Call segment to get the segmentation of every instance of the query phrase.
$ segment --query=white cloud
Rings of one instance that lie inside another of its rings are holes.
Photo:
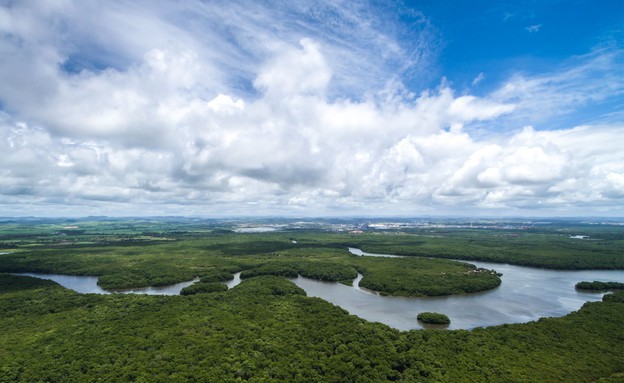
[[[482,82],[486,77],[484,73],[482,72],[480,72],[472,81],[472,85],[475,86]]]
[[[589,54],[570,60],[564,67],[559,70],[537,75],[531,75],[516,73],[501,85],[499,89],[491,94],[491,99],[499,103],[513,104],[517,107],[510,119],[513,123],[525,122],[542,123],[549,118],[560,116],[585,108],[588,104],[599,105],[608,100],[620,97],[624,94],[624,77],[619,73],[624,57],[624,50],[618,48],[611,50],[597,50]],[[619,122],[618,115],[612,115],[608,122]],[[605,118],[612,112],[610,108],[605,113]],[[600,114],[595,114],[595,118],[599,118]]]
[[[140,5],[70,1],[31,10],[27,4],[1,9],[0,26],[5,36],[0,39],[0,99],[5,110],[0,116],[0,193],[3,197],[0,212],[16,212],[15,203],[37,212],[64,206],[78,214],[167,214],[199,214],[324,213],[333,211],[414,214],[477,208],[518,209],[600,206],[606,209],[621,205],[624,164],[620,123],[544,131],[531,128],[477,136],[464,126],[486,123],[493,126],[529,115],[547,115],[613,96],[622,90],[622,81],[616,78],[608,85],[586,83],[590,72],[611,75],[617,54],[594,54],[562,73],[537,76],[514,75],[497,91],[481,97],[457,93],[444,81],[437,89],[410,96],[389,69],[426,68],[427,38],[408,47],[362,20],[371,16],[354,6],[311,5],[298,2],[271,10],[256,3],[208,6],[192,1],[169,15],[167,5],[141,12]],[[267,24],[271,11],[302,15],[331,26],[330,32],[315,29],[313,22],[296,29],[292,21],[280,26]],[[190,22],[187,27],[172,20],[189,14],[222,28],[218,33]],[[234,12],[245,5],[254,9],[246,14]],[[110,51],[117,55],[103,61],[98,57]],[[104,61],[105,69],[88,65]],[[80,70],[66,69],[71,60]],[[105,29],[87,28],[87,21]]]
[[[212,100],[207,103],[206,106],[213,111],[218,113],[222,113],[230,115],[235,114],[244,110],[244,106],[245,104],[243,100],[239,99],[235,101],[232,97],[223,94],[219,94]]]
[[[300,41],[301,49],[289,49],[285,52],[281,52],[267,63],[254,82],[254,86],[264,92],[267,97],[280,97],[298,95],[316,95],[323,96],[331,78],[331,71],[320,51],[320,47],[315,41],[305,38]]]
[[[477,120],[489,120],[497,117],[501,115],[510,113],[515,109],[515,105],[511,104],[506,104],[495,102],[491,100],[482,99],[472,96],[462,96],[455,99],[450,106],[449,111],[450,115],[459,121],[467,122]]]
[[[624,174],[624,165],[621,165],[624,155],[615,147],[623,145],[624,141],[613,136],[622,126],[596,127],[578,127],[564,130],[539,132],[529,127],[517,132],[504,142],[494,146],[486,146],[475,152],[447,183],[446,188],[460,194],[484,195],[480,203],[484,206],[531,207],[547,206],[553,208],[567,204],[581,206],[607,202],[617,205],[621,196],[613,193],[615,184],[610,183],[608,174]]]
[[[542,24],[534,24],[536,25],[532,25],[525,27],[525,30],[529,32],[530,33],[535,33],[539,32],[542,26]]]

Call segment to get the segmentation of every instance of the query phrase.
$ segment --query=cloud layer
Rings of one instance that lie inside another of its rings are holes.
[[[255,2],[211,4],[189,1],[177,6],[112,2],[67,1],[36,4],[16,4],[0,8],[0,132],[0,197],[0,215],[47,214],[199,214],[203,215],[256,214],[322,215],[327,214],[541,214],[624,214],[624,125],[612,118],[597,124],[547,130],[526,123],[544,123],[573,109],[620,97],[624,87],[616,69],[623,55],[619,48],[597,51],[572,61],[557,71],[536,76],[516,73],[489,95],[459,94],[442,79],[435,89],[415,91],[404,86],[404,77],[426,73],[435,61],[435,34],[422,14],[398,8],[376,13],[365,3],[293,3],[261,7]],[[411,38],[405,41],[403,28],[388,29],[385,23],[398,15],[409,20]],[[597,75],[605,78],[604,83],[586,82]]]

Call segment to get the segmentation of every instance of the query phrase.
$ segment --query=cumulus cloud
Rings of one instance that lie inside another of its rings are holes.
[[[622,144],[621,140],[613,140],[613,134],[622,127],[591,127],[586,126],[556,131],[536,131],[531,126],[520,130],[498,145],[488,145],[474,152],[462,167],[453,175],[443,191],[451,190],[461,194],[482,195],[479,204],[486,206],[529,207],[536,208],[542,206],[566,208],[570,205],[590,205],[611,200],[614,205],[618,203],[618,196],[610,194],[614,190],[607,180],[607,174],[622,174],[624,167],[620,164],[623,157],[615,147]],[[599,183],[605,187],[596,187]]]
[[[254,86],[260,90],[267,96],[289,97],[295,95],[316,95],[323,96],[331,78],[331,72],[316,42],[307,38],[300,41],[301,49],[291,49],[278,55],[269,61],[261,71],[254,82]]]
[[[546,131],[531,127],[477,136],[467,126],[486,123],[494,125],[525,115],[559,111],[621,92],[621,80],[607,87],[583,83],[591,69],[611,73],[614,55],[592,55],[563,74],[512,77],[499,89],[482,97],[457,93],[443,80],[438,88],[412,94],[406,91],[395,74],[426,70],[430,36],[420,15],[412,15],[418,32],[414,43],[405,44],[378,27],[382,22],[354,2],[337,7],[330,2],[313,5],[297,2],[272,8],[239,1],[230,5],[189,2],[174,10],[165,5],[143,8],[120,2],[66,2],[36,7],[24,3],[0,8],[0,53],[0,133],[0,177],[1,213],[19,215],[23,205],[34,214],[50,211],[75,214],[326,214],[331,212],[393,214],[447,213],[463,209],[531,209],[546,206],[553,209],[583,206],[609,208],[621,203],[624,166],[620,124],[585,126]],[[270,24],[271,11],[294,17],[280,26]],[[176,23],[191,16],[203,22]],[[235,12],[250,7],[254,12]]]

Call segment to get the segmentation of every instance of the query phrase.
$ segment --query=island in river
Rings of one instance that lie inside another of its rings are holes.
[[[467,381],[594,381],[621,373],[621,341],[624,337],[624,297],[608,294],[602,302],[585,303],[580,310],[558,318],[544,318],[526,323],[454,331],[424,330],[400,331],[386,325],[362,319],[322,299],[312,297],[285,277],[256,274],[229,290],[182,296],[111,294],[79,294],[49,281],[5,274],[0,276],[0,381],[140,381],[161,382],[210,381]],[[410,262],[397,257],[393,264],[350,254],[346,247],[360,247],[363,251],[405,255],[428,251],[429,256],[458,259],[462,248],[466,259],[485,258],[510,263],[535,262],[543,257],[543,269],[622,269],[622,238],[612,226],[589,225],[541,227],[537,229],[477,229],[429,227],[400,228],[394,231],[361,228],[364,234],[282,228],[268,233],[230,233],[236,224],[188,221],[112,220],[67,222],[59,221],[5,225],[2,229],[0,264],[3,272],[31,272],[98,276],[114,287],[159,286],[202,278],[208,283],[239,271],[291,269],[308,273],[307,281],[334,280],[347,289],[353,274],[371,275],[380,268],[397,268]],[[510,276],[499,263],[494,268],[503,274],[500,287],[466,296],[492,293],[504,288]],[[594,241],[573,240],[562,229],[590,235]],[[389,296],[377,296],[386,299],[445,299]],[[57,235],[59,226],[78,226],[80,229],[63,229],[64,236]],[[455,271],[456,262],[434,264]],[[387,279],[400,287],[401,278],[395,281],[389,273]]]

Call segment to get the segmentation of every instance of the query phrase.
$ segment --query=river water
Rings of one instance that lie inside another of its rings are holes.
[[[593,270],[571,271],[551,270],[494,263],[468,261],[476,266],[488,269],[493,269],[503,274],[501,285],[495,289],[478,293],[437,297],[423,297],[415,298],[384,296],[359,288],[358,284],[361,276],[355,279],[353,287],[334,282],[324,282],[302,277],[292,279],[294,283],[305,290],[309,296],[319,297],[343,308],[351,313],[367,320],[380,322],[401,330],[436,327],[422,324],[416,320],[418,313],[430,311],[442,313],[452,319],[448,329],[466,329],[511,323],[522,323],[539,319],[541,317],[559,317],[579,309],[586,301],[599,301],[604,294],[576,290],[574,286],[578,281],[611,281],[624,282],[624,270]],[[363,256],[372,256],[399,257],[395,255],[366,253],[359,249],[349,248],[352,254]]]
[[[468,261],[476,266],[488,269],[493,269],[503,274],[501,278],[502,282],[499,287],[485,292],[439,297],[422,297],[416,298],[381,296],[376,293],[359,287],[360,275],[354,280],[352,287],[336,282],[324,282],[302,277],[290,279],[298,286],[304,289],[308,296],[318,297],[346,309],[350,313],[370,321],[380,322],[401,330],[436,327],[422,324],[416,320],[418,313],[428,311],[443,313],[451,319],[451,324],[443,328],[454,329],[466,329],[511,323],[522,323],[539,319],[541,317],[559,317],[579,309],[586,301],[599,301],[604,294],[576,290],[574,286],[578,281],[609,281],[624,282],[624,270],[593,270],[571,271],[552,270],[493,263]],[[181,289],[192,284],[198,280],[184,282],[169,286],[140,288],[123,290],[105,290],[97,286],[98,277],[22,273],[18,274],[53,280],[65,287],[81,293],[132,293],[156,295],[178,295]],[[349,248],[350,253],[361,256],[401,257],[395,255],[366,253],[354,248]],[[226,283],[229,289],[240,283],[240,273],[236,273],[233,279]]]
[[[80,293],[110,294],[112,293],[135,294],[158,295],[179,295],[183,288],[191,285],[199,280],[199,277],[193,280],[165,286],[124,289],[106,290],[97,285],[98,277],[90,276],[76,276],[52,274],[30,273],[14,273],[14,275],[20,275],[52,280],[62,286]]]

